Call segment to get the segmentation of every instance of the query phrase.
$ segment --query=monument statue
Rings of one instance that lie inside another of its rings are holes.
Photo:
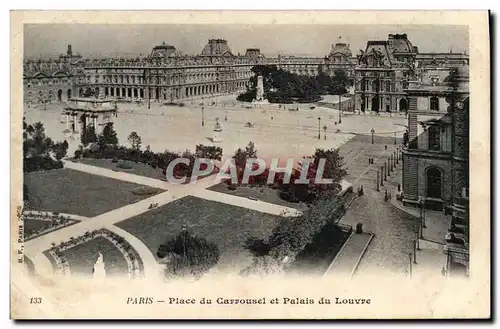
[[[96,280],[102,280],[106,278],[106,274],[105,265],[103,258],[103,256],[99,251],[99,255],[93,268],[93,279]]]
[[[264,99],[264,92],[263,77],[260,75],[257,76],[257,81],[256,96],[253,102],[255,103],[266,104],[268,103],[268,101]]]
[[[221,134],[222,132],[222,128],[219,122],[219,118],[217,116],[215,126],[213,130],[214,132],[214,136],[212,141],[216,143],[221,142],[222,142],[222,138]]]

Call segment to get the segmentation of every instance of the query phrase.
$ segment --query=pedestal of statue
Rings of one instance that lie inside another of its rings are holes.
[[[216,123],[216,124],[213,130],[213,137],[212,141],[215,143],[223,142],[222,141],[222,128],[217,118]]]

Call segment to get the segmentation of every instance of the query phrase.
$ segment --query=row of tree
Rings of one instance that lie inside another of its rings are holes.
[[[281,172],[276,173],[272,182],[267,182],[271,173],[269,167],[264,168],[262,173],[258,175],[249,177],[247,185],[252,186],[264,186],[269,185],[281,189],[281,197],[293,202],[302,202],[309,203],[318,199],[335,197],[341,189],[341,180],[347,173],[344,160],[340,154],[338,149],[324,149],[318,148],[312,156],[305,157],[304,160],[309,161],[306,177],[301,177],[303,169],[303,164],[298,164],[298,167],[293,168],[289,182],[285,181],[285,173]],[[250,142],[245,149],[238,148],[233,157],[235,161],[237,180],[237,185],[243,185],[243,179],[248,160],[257,158],[257,151],[253,142]],[[320,178],[332,180],[332,184],[324,184],[316,181],[317,172],[320,167],[320,159],[324,159],[323,173]],[[235,187],[232,180],[228,178],[222,181],[234,189]],[[309,184],[297,183],[300,178],[305,178],[309,180]],[[252,163],[252,170],[258,170],[258,164]],[[225,173],[230,173],[229,167]]]
[[[169,164],[174,160],[181,157],[189,160],[189,165],[182,163],[175,167],[174,172],[174,177],[190,177],[193,171],[196,158],[204,158],[218,160],[222,160],[222,148],[215,146],[208,146],[201,144],[197,145],[194,153],[188,150],[181,152],[173,152],[166,150],[161,153],[156,153],[151,151],[148,145],[145,150],[141,150],[142,141],[140,136],[135,132],[130,133],[127,139],[131,147],[121,146],[118,143],[118,139],[112,123],[108,123],[104,128],[101,134],[96,136],[93,126],[87,127],[81,136],[83,146],[89,146],[86,148],[80,147],[74,154],[74,158],[99,158],[130,161],[147,164],[155,169],[162,168],[164,175]],[[206,164],[202,164],[200,170],[206,170]]]
[[[257,76],[261,76],[264,78],[263,83],[265,98],[272,103],[314,102],[321,99],[321,95],[330,94],[345,94],[348,86],[352,85],[352,81],[348,76],[344,70],[336,70],[334,76],[332,77],[322,71],[315,77],[304,75],[299,75],[277,68],[276,65],[258,65],[251,68],[255,75],[250,78],[250,83],[247,91],[239,95],[237,99],[240,101],[252,102],[255,98],[257,85]]]

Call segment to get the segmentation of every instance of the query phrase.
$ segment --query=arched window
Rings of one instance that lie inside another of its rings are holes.
[[[440,149],[440,128],[437,126],[430,126],[428,129],[428,149],[431,150],[439,151]]]
[[[439,111],[439,98],[435,96],[434,96],[430,98],[430,110],[433,111]]]
[[[426,192],[426,197],[440,199],[441,197],[441,170],[435,167],[431,167],[426,170],[427,194]]]
[[[374,80],[372,83],[372,90],[373,92],[377,92],[379,91],[378,84],[378,80]]]
[[[391,92],[391,83],[390,81],[386,81],[385,84],[385,91],[387,92]]]

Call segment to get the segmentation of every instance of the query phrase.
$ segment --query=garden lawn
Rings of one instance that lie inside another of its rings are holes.
[[[38,230],[42,229],[44,230],[50,228],[52,223],[50,221],[35,219],[26,218],[25,220],[24,218],[24,228],[25,232],[27,232],[33,230]]]
[[[150,249],[155,256],[160,244],[174,237],[182,230],[182,226],[186,225],[190,232],[205,238],[210,242],[216,243],[222,256],[214,270],[224,272],[240,271],[244,267],[251,263],[251,254],[244,249],[244,242],[250,237],[267,238],[278,221],[279,217],[239,207],[194,197],[187,196],[166,205],[118,223],[116,225],[137,237]]]
[[[255,198],[261,201],[274,204],[288,207],[297,209],[303,211],[307,209],[307,205],[300,203],[293,203],[281,198],[279,189],[274,189],[270,187],[266,186],[261,187],[255,186],[252,187],[248,186],[240,186],[233,190],[228,189],[228,185],[225,183],[220,183],[207,189],[217,192],[248,198],[248,197]]]
[[[98,237],[71,248],[65,250],[63,254],[67,259],[70,269],[72,275],[76,274],[86,276],[92,276],[93,267],[98,257],[99,252],[103,255],[103,259],[105,264],[106,276],[120,276],[127,275],[128,271],[127,263],[125,258],[116,246],[106,239],[102,237]]]
[[[24,183],[28,189],[28,201],[26,204],[27,210],[38,210],[74,214],[89,217],[93,217],[112,210],[152,196],[151,194],[147,195],[137,195],[132,192],[145,186],[140,185],[68,169],[56,169],[58,170],[42,171],[29,173],[24,175]],[[162,190],[157,189],[157,193]]]
[[[147,164],[141,163],[136,163],[132,161],[125,161],[133,167],[129,169],[118,168],[118,162],[114,162],[110,159],[102,159],[85,158],[76,160],[76,162],[117,171],[124,172],[141,176],[157,179],[164,179],[165,176],[160,168],[155,169]]]

